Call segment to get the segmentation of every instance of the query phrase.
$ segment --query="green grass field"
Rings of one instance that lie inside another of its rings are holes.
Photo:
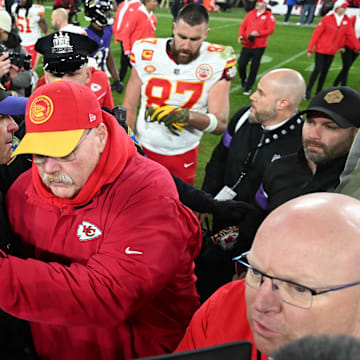
[[[273,69],[286,67],[298,70],[307,82],[313,68],[314,59],[306,57],[306,50],[315,25],[299,27],[295,24],[299,21],[299,16],[290,16],[290,24],[283,24],[283,16],[275,15],[277,22],[275,33],[269,37],[269,42],[258,73],[258,79],[267,72]],[[240,46],[237,42],[237,34],[239,26],[246,13],[242,8],[235,7],[224,12],[210,14],[210,31],[207,41],[232,46],[238,56],[240,52]],[[203,179],[205,166],[215,145],[220,141],[220,137],[210,134],[205,134],[202,139],[199,154],[199,160],[195,186],[200,187]],[[249,104],[249,97],[242,94],[239,77],[232,81],[230,100],[230,116],[241,107]],[[157,9],[156,14],[158,21],[156,37],[171,37],[172,17],[168,9]],[[357,60],[350,71],[348,85],[360,91],[360,75],[359,60]],[[337,54],[329,72],[325,87],[331,87],[334,80],[341,67],[341,56]],[[112,43],[112,52],[119,67],[120,45]],[[46,14],[49,24],[52,10],[52,3],[46,2]],[[115,104],[122,104],[123,94],[113,93]],[[82,26],[88,26],[83,17],[83,11],[77,16]],[[308,104],[304,100],[301,105],[302,110]],[[315,18],[314,23],[318,23],[321,18]]]

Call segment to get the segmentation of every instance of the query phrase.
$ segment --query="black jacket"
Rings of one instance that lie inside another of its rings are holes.
[[[347,155],[322,165],[317,166],[316,174],[313,174],[307,163],[302,147],[299,152],[274,161],[267,170],[264,176],[262,184],[264,191],[267,195],[267,206],[263,209],[269,212],[287,201],[296,197],[310,193],[319,192],[333,192],[339,183],[339,178],[345,166]],[[258,195],[257,202],[261,202]]]
[[[37,358],[35,354],[28,322],[23,320],[18,319],[4,312],[0,308],[0,346],[1,350],[0,355],[1,359],[8,360],[32,360]],[[0,226],[1,230],[0,245],[0,249],[8,254],[12,254],[16,253],[15,246],[4,205],[4,201],[2,193],[0,191]],[[19,214],[19,216],[29,216],[29,214]],[[2,165],[0,168],[2,168],[7,165]]]
[[[251,124],[246,120],[236,132],[236,127],[242,116],[249,110],[250,105],[239,110],[232,118],[227,129],[220,142],[214,150],[210,160],[206,167],[206,173],[202,189],[214,196],[226,185],[232,188],[239,178],[242,172],[247,173],[238,185],[233,189],[237,194],[234,200],[241,200],[250,203],[254,201],[254,197],[261,183],[265,171],[270,164],[272,160],[298,151],[301,146],[301,136],[303,120],[296,116],[292,117],[284,124],[280,127],[274,130],[267,130],[258,124]],[[219,230],[226,226],[232,225],[225,220],[215,216],[213,225],[215,231]]]
[[[29,325],[27,321],[21,320],[13,317],[0,309],[0,358],[6,360],[31,360],[36,359],[35,351],[33,345]],[[16,245],[9,223],[4,204],[4,196],[10,186],[22,172],[26,171],[32,165],[25,155],[16,157],[10,164],[0,165],[0,227],[1,231],[0,242],[0,249],[7,254],[17,255]],[[19,216],[32,216],[29,214],[19,214]]]
[[[233,117],[220,143],[216,147],[206,168],[206,174],[203,186],[203,190],[215,196],[225,185],[233,187],[242,172],[246,174],[242,180],[234,189],[237,194],[235,199],[251,203],[255,202],[255,195],[261,183],[264,172],[274,158],[296,152],[301,146],[302,118],[294,116],[281,126],[273,130],[264,130],[260,124],[250,124],[247,119],[250,105],[239,110]],[[234,272],[232,257],[248,249],[251,245],[253,234],[259,223],[259,216],[253,213],[239,214],[239,218],[229,217],[227,212],[222,215],[220,211],[213,216],[213,223],[212,236],[204,236],[202,251],[196,260],[195,272],[198,278],[197,289],[202,302],[208,298],[217,288],[230,281]],[[238,226],[237,230],[233,226]]]

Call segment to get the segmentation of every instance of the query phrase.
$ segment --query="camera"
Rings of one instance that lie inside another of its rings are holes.
[[[3,53],[7,52],[9,53],[9,57],[8,57],[11,63],[12,64],[18,66],[19,68],[23,68],[26,70],[30,70],[31,68],[31,59],[32,55],[25,54],[21,54],[10,49],[6,48],[6,46],[2,44],[0,44],[0,57]]]
[[[122,106],[118,105],[112,109],[112,110],[116,119],[117,119],[120,124],[125,123],[126,121],[126,108]]]
[[[253,35],[249,35],[248,38],[249,41],[254,44],[255,42],[255,36]]]

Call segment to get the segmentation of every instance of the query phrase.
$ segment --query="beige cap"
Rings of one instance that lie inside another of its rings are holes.
[[[12,22],[11,17],[6,10],[0,10],[0,29],[2,29],[7,32],[11,32],[11,26]]]

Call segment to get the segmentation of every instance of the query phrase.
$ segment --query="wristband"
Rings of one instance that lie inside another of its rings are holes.
[[[218,122],[218,121],[215,115],[210,113],[205,114],[209,117],[209,122],[208,126],[204,129],[202,131],[206,133],[211,133],[217,128]]]

